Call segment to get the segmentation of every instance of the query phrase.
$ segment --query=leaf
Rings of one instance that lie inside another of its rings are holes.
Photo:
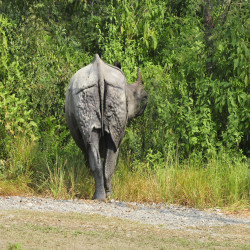
[[[8,122],[5,126],[6,131],[7,130],[10,130],[11,128],[10,122],[9,124]]]
[[[237,58],[238,59],[234,59],[234,70],[238,67],[239,63],[239,59]]]
[[[23,118],[19,118],[15,121],[22,123],[26,122],[25,121]]]
[[[6,36],[3,36],[2,42],[2,46],[6,48],[7,48],[7,40]]]
[[[124,29],[122,25],[121,27],[121,32],[122,36],[124,32]]]
[[[152,37],[153,43],[153,45],[154,51],[157,47],[157,39],[155,34],[153,34]]]
[[[37,124],[33,121],[31,121],[29,122],[30,126],[37,127],[38,127]]]

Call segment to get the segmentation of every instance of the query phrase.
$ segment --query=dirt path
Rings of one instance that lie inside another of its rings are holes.
[[[113,201],[107,203],[81,200],[72,200],[66,201],[41,198],[0,197],[0,249],[14,249],[14,247],[21,249],[136,249],[144,248],[149,249],[169,249],[170,247],[178,249],[203,249],[213,249],[217,248],[228,249],[250,249],[250,222],[249,218],[241,218],[232,216],[228,216],[218,212],[211,212],[176,206],[170,206],[151,204],[143,204],[119,202]]]

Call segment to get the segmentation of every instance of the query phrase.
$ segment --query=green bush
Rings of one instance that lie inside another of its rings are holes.
[[[116,60],[120,61],[128,82],[133,82],[136,77],[136,69],[139,65],[148,96],[148,106],[143,116],[129,123],[120,152],[120,161],[127,161],[126,168],[133,170],[145,165],[154,170],[157,164],[161,166],[168,162],[184,164],[192,158],[202,159],[201,165],[206,163],[221,152],[226,152],[232,159],[236,158],[243,159],[249,156],[250,95],[249,90],[249,22],[247,1],[224,1],[220,4],[213,0],[209,1],[210,6],[203,1],[167,1],[144,0],[81,1],[77,0],[57,1],[48,0],[42,1],[16,0],[12,1],[2,0],[0,6],[0,159],[11,173],[18,173],[9,175],[15,178],[28,166],[23,162],[17,172],[13,170],[16,163],[13,147],[20,138],[32,144],[39,159],[30,161],[31,178],[39,182],[39,173],[43,173],[42,178],[47,179],[56,174],[59,179],[53,179],[53,185],[58,187],[54,193],[67,192],[59,184],[60,177],[69,175],[65,158],[70,157],[70,152],[64,153],[65,150],[78,150],[72,147],[72,140],[65,123],[64,108],[65,90],[72,75],[79,69],[91,62],[94,54],[99,53],[103,60],[111,64]]]

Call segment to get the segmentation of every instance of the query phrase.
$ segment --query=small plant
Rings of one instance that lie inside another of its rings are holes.
[[[22,248],[21,249],[21,244],[19,243],[8,243],[8,245],[7,249],[10,250],[15,250],[13,249],[21,250]]]

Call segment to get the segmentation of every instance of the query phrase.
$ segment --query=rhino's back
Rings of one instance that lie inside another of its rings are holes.
[[[81,133],[86,147],[90,139],[91,133],[94,128],[98,129],[102,129],[101,108],[101,103],[99,83],[101,77],[104,81],[104,91],[105,89],[103,104],[103,125],[106,132],[110,134],[117,149],[123,137],[127,120],[126,82],[126,79],[123,73],[117,68],[105,63],[99,59],[98,64],[95,60],[90,64],[76,72],[75,74],[71,79],[66,95],[66,117],[70,130],[75,129],[75,126],[69,126],[74,118]]]

